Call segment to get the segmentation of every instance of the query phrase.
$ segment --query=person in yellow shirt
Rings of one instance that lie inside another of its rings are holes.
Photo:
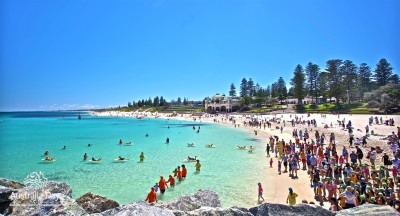
[[[296,199],[298,195],[295,193],[294,193],[292,188],[290,186],[289,191],[289,193],[287,198],[286,203],[289,203],[289,205],[295,205],[296,203]]]
[[[196,172],[200,172],[201,165],[199,160],[198,159],[196,165],[195,163]]]

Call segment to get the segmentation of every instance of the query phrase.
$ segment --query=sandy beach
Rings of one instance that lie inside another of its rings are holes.
[[[368,118],[372,115],[332,115],[328,114],[324,116],[320,114],[288,114],[266,115],[240,115],[234,114],[204,115],[200,118],[189,114],[156,113],[144,112],[126,112],[108,111],[106,112],[91,112],[92,115],[99,116],[122,117],[142,118],[146,117],[151,118],[179,119],[182,120],[193,121],[195,117],[197,121],[221,124],[230,127],[235,127],[232,121],[227,120],[231,118],[235,120],[235,124],[241,128],[245,128],[247,131],[263,141],[264,147],[260,150],[265,151],[265,147],[270,137],[275,135],[287,142],[290,140],[294,141],[292,134],[293,129],[302,130],[308,129],[310,133],[310,138],[314,139],[314,133],[317,129],[321,135],[323,132],[328,138],[331,133],[335,133],[337,149],[339,153],[344,145],[350,152],[355,149],[354,144],[352,148],[348,148],[349,144],[348,140],[349,135],[347,130],[343,130],[342,126],[338,124],[338,120],[348,122],[350,119],[354,128],[353,133],[355,137],[361,137],[365,135],[365,126],[368,125]],[[293,179],[289,177],[288,173],[279,174],[277,170],[277,163],[279,158],[275,158],[275,154],[270,154],[273,158],[274,163],[272,168],[268,167],[270,158],[265,153],[265,157],[260,158],[260,163],[264,164],[264,168],[261,172],[267,172],[260,180],[264,188],[264,197],[266,202],[279,203],[285,204],[288,192],[288,188],[292,187],[294,191],[298,194],[297,203],[299,203],[303,200],[311,201],[316,203],[313,190],[310,186],[310,181],[306,170],[298,169],[298,178]],[[367,147],[361,147],[365,156],[371,146],[379,146],[393,159],[393,154],[386,141],[381,139],[394,132],[397,133],[397,127],[400,121],[400,116],[394,115],[378,115],[378,118],[382,117],[383,121],[393,118],[396,126],[389,126],[382,124],[373,124],[368,128],[377,135],[370,135],[367,141]],[[269,120],[275,117],[279,122],[272,122],[272,128],[257,128],[245,126],[244,122],[253,118]],[[306,121],[313,120],[317,121],[317,126],[302,124],[293,127],[289,121],[296,116]],[[377,165],[383,164],[382,158],[383,152],[377,156]],[[283,130],[275,129],[277,125],[279,127],[283,126]],[[249,186],[249,190],[255,190],[253,185]],[[325,208],[330,207],[329,203],[324,203]],[[256,193],[253,200],[257,201]],[[364,157],[363,162],[369,161]],[[330,128],[323,128],[326,124]],[[258,131],[256,136],[254,131]],[[284,125],[283,121],[287,122]]]

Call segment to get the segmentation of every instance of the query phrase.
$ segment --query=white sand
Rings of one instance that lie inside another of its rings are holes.
[[[269,137],[276,134],[281,139],[294,141],[292,134],[293,128],[304,131],[307,127],[310,132],[310,138],[315,139],[314,133],[317,129],[321,135],[323,132],[328,139],[331,132],[335,133],[337,148],[339,155],[343,146],[349,147],[348,138],[348,132],[343,130],[336,121],[345,119],[346,124],[350,119],[354,128],[353,134],[356,138],[365,135],[365,126],[368,125],[368,119],[371,115],[327,115],[323,117],[319,114],[311,114],[309,118],[306,114],[252,115],[260,119],[272,119],[274,116],[283,120],[290,121],[291,117],[298,116],[305,120],[315,119],[317,123],[317,127],[305,125],[296,125],[296,127],[292,127],[290,122],[287,122],[282,133],[274,127],[283,125],[283,121],[281,124],[273,123],[271,128],[262,129],[256,129],[250,126],[244,127],[243,121],[249,121],[250,114],[246,116],[240,115],[228,115],[236,120],[236,124],[240,124],[240,128],[245,128],[254,135],[254,130],[258,131],[258,138],[261,138],[266,145]],[[281,203],[286,203],[286,199],[288,192],[288,187],[292,187],[294,191],[298,194],[297,203],[300,203],[303,199],[317,203],[314,198],[314,194],[306,171],[298,170],[298,178],[294,179],[290,178],[288,173],[282,173],[280,176],[277,171],[277,158],[273,157],[274,163],[273,168],[269,168],[268,163],[270,158],[264,157],[260,159],[260,163],[264,163],[267,174],[261,179],[264,189],[264,197],[266,202]],[[155,118],[171,118],[192,121],[195,117],[199,122],[199,117],[186,114],[180,114],[171,117],[172,113],[129,112],[124,112],[108,111],[106,112],[92,112],[92,115],[99,116],[129,117],[136,118],[146,117]],[[378,115],[378,119],[382,116],[383,121],[393,118],[396,126],[376,125],[375,123],[370,127],[370,131],[374,129],[374,133],[387,136],[393,132],[397,133],[397,126],[400,122],[400,115]],[[380,139],[384,136],[369,136],[368,143],[366,148],[360,147],[366,155],[371,146],[379,146],[392,158],[393,154],[386,141]],[[200,121],[214,123],[215,119],[218,124],[222,124],[231,127],[235,127],[231,122],[227,121],[227,115],[217,115],[219,116],[209,115],[203,115]],[[383,164],[382,158],[383,154],[379,154],[376,162],[378,165]],[[333,127],[324,129],[325,123],[330,127],[332,122]],[[326,202],[323,207],[330,207]],[[348,149],[350,153],[355,147]],[[363,161],[369,163],[365,157]],[[257,198],[255,193],[255,203]],[[282,166],[282,172],[285,167]],[[253,187],[248,190],[254,190]]]

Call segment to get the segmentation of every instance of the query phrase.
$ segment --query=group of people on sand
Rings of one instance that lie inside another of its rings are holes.
[[[275,157],[278,158],[278,172],[281,173],[281,161],[285,167],[284,174],[289,167],[290,177],[297,177],[297,170],[301,169],[307,170],[310,180],[310,187],[314,190],[315,199],[323,206],[325,201],[329,201],[331,205],[330,208],[333,211],[350,208],[367,203],[382,205],[388,205],[400,212],[400,176],[399,172],[400,166],[400,128],[397,126],[397,135],[394,131],[383,138],[385,142],[380,145],[389,145],[392,152],[383,152],[381,147],[377,146],[368,147],[356,142],[355,149],[353,147],[353,133],[349,133],[349,147],[343,146],[342,149],[337,149],[337,143],[334,132],[327,137],[322,133],[321,135],[317,130],[313,133],[306,128],[304,131],[295,129],[292,134],[296,142],[289,141],[288,143],[276,136],[270,138],[266,148],[267,156],[270,156],[270,152],[275,153]],[[389,125],[394,126],[394,120],[390,119]],[[290,191],[287,202],[290,202],[292,196]],[[349,120],[345,128],[352,127]],[[270,164],[272,168],[273,159],[271,157]],[[367,132],[366,137],[370,136],[369,130]],[[377,163],[381,158],[382,164]],[[373,124],[370,117],[369,124]],[[353,148],[350,152],[347,148]],[[312,125],[317,123],[311,122]]]
[[[184,181],[182,180],[186,179],[187,174],[187,170],[185,165],[183,163],[182,165],[173,170],[173,173],[168,175],[170,176],[166,179],[162,176],[160,176],[160,178],[159,182],[154,185],[151,189],[146,198],[144,201],[150,203],[148,204],[153,204],[156,202],[158,202],[157,193],[159,191],[161,196],[165,193],[167,188],[175,189],[176,180],[176,178],[178,182]],[[197,162],[195,166],[196,170],[196,172],[200,172],[201,165],[199,160],[197,160]]]

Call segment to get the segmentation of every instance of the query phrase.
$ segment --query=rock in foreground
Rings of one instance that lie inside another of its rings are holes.
[[[221,204],[218,194],[213,191],[209,190],[203,190],[193,194],[184,195],[176,199],[172,200],[168,202],[164,202],[159,204],[156,204],[157,207],[164,209],[168,209],[176,211],[190,211],[198,209],[202,207],[222,207]]]
[[[335,215],[340,216],[352,216],[361,215],[366,216],[364,215],[379,216],[395,216],[400,215],[400,213],[395,210],[395,209],[391,207],[386,205],[382,205],[364,204],[365,205],[358,206],[354,208],[342,210]]]
[[[307,204],[300,204],[293,206],[286,205],[280,204],[268,203],[264,203],[260,205],[261,206],[250,208],[249,210],[253,215],[260,216],[273,216],[277,215],[298,216],[312,216],[316,215],[321,216],[329,216],[334,214],[330,211],[319,206]]]
[[[99,195],[89,192],[88,192],[76,200],[77,203],[90,213],[98,213],[114,208],[121,206],[115,201]]]

